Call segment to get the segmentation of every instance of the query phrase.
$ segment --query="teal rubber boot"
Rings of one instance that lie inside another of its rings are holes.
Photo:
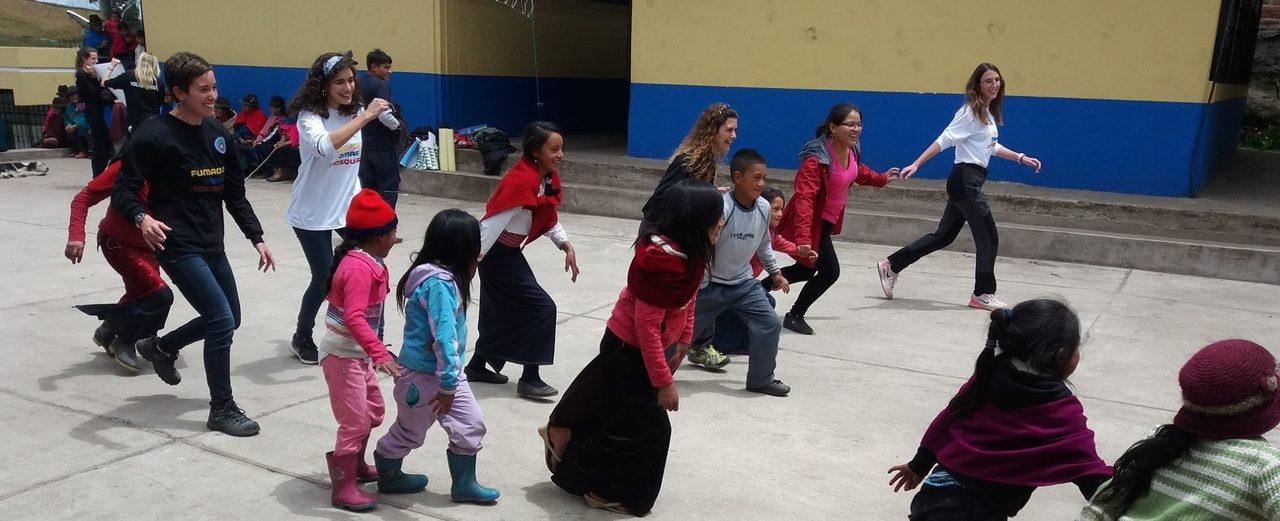
[[[378,492],[386,494],[404,494],[415,493],[423,491],[428,483],[428,476],[421,474],[406,474],[401,470],[403,459],[392,459],[384,458],[375,451],[374,458],[377,474]]]
[[[477,503],[486,504],[496,502],[500,495],[498,490],[480,485],[476,480],[476,455],[460,455],[447,450],[447,460],[453,482],[451,489],[451,498],[454,502]]]

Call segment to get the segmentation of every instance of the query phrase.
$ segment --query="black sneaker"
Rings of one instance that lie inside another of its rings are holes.
[[[243,410],[238,408],[233,400],[226,405],[211,408],[209,418],[206,425],[208,429],[225,433],[232,436],[245,437],[257,435],[260,431],[258,423],[246,416]]]
[[[111,343],[111,350],[117,363],[129,371],[136,374],[140,371],[141,366],[138,360],[134,343],[117,336]]]
[[[767,385],[760,387],[747,387],[747,391],[781,397],[787,396],[791,390],[791,388],[780,381],[775,379]]]
[[[783,327],[791,331],[804,335],[813,335],[814,333],[813,329],[808,325],[803,316],[799,316],[788,313],[784,316]]]
[[[96,328],[92,338],[94,343],[104,349],[104,350],[108,355],[112,355],[111,344],[115,337],[115,333],[104,323]]]
[[[138,354],[144,359],[151,362],[156,373],[164,382],[170,385],[178,385],[181,381],[181,376],[175,366],[178,355],[163,352],[159,347],[159,338],[154,335],[137,341],[135,347]]]
[[[300,338],[295,335],[290,345],[290,349],[302,364],[313,365],[318,364],[318,349],[312,338],[308,337],[304,338]]]

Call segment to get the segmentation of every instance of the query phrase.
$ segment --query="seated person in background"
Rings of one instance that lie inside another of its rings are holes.
[[[90,157],[90,132],[83,107],[80,103],[76,87],[70,87],[68,91],[67,103],[63,116],[64,129],[68,144],[75,158],[81,159]]]
[[[225,97],[218,97],[215,102],[215,118],[225,127],[228,132],[234,132],[234,128],[237,118],[237,113],[231,109],[229,100]],[[171,105],[173,101],[171,95],[166,95],[165,105]]]
[[[250,145],[266,123],[266,115],[258,108],[258,99],[255,94],[249,93],[244,96],[241,101],[242,107],[241,111],[236,115],[234,132],[240,143],[244,145]]]
[[[63,115],[67,104],[65,98],[56,95],[53,99],[50,107],[45,116],[42,126],[42,139],[39,145],[40,148],[62,148],[67,146],[66,131],[66,126],[63,120]]]
[[[265,164],[273,169],[273,175],[266,179],[270,182],[277,182],[291,179],[296,176],[296,169],[300,164],[301,160],[298,146],[299,140],[296,122],[293,118],[286,118],[278,127],[280,139],[273,145],[276,149]]]
[[[246,151],[247,164],[252,168],[256,167],[266,159],[280,138],[279,125],[284,122],[287,115],[284,98],[277,96],[272,96],[269,103],[271,114],[266,120],[264,124]]]

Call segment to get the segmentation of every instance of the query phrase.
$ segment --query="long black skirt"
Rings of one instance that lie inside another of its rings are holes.
[[[554,360],[556,320],[556,304],[539,284],[521,250],[496,243],[479,263],[480,289],[480,303],[476,355],[487,359],[500,360],[525,365],[551,365]]]
[[[571,428],[572,438],[552,478],[553,482],[569,493],[580,495],[590,492],[606,500],[619,502],[633,514],[644,515],[652,509],[661,488],[671,436],[671,427],[667,412],[657,404],[657,391],[651,384],[639,349],[627,344],[606,328],[598,356],[590,362],[574,380],[550,416],[550,425]]]

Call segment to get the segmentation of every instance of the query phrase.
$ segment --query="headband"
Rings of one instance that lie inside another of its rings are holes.
[[[326,60],[323,67],[324,76],[329,76],[336,65],[340,62],[343,57],[342,55],[335,55]]]

